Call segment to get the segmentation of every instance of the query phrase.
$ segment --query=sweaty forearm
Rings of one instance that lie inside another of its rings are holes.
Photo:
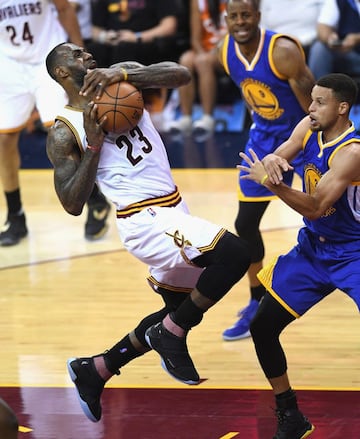
[[[75,173],[70,178],[62,179],[61,176],[62,171],[57,171],[55,167],[55,188],[62,205],[69,214],[77,216],[81,214],[84,206],[89,198],[94,186],[96,176],[100,152],[87,149],[84,154],[82,159]]]
[[[127,72],[128,76],[127,80],[140,89],[153,88],[176,88],[189,83],[191,79],[191,74],[187,68],[173,62],[162,62],[155,64],[129,69]]]
[[[263,185],[276,195],[290,207],[297,212],[303,216],[311,220],[318,219],[323,213],[315,199],[315,198],[310,195],[298,190],[292,188],[283,183],[277,185],[273,184],[267,178]]]

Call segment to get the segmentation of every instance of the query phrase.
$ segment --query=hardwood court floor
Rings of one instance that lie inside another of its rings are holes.
[[[72,217],[63,211],[54,193],[51,170],[23,170],[21,174],[23,198],[30,234],[20,245],[10,248],[0,248],[1,309],[0,330],[3,354],[0,369],[0,394],[15,410],[22,426],[20,438],[29,439],[138,439],[226,439],[234,437],[244,439],[271,439],[275,426],[272,395],[258,365],[251,339],[223,343],[221,332],[236,320],[236,312],[248,302],[247,280],[243,279],[226,297],[206,314],[202,323],[189,334],[189,348],[204,383],[192,389],[176,382],[160,368],[158,354],[150,352],[122,369],[122,374],[110,381],[104,394],[104,417],[100,424],[93,424],[83,416],[65,367],[67,357],[99,353],[110,347],[132,328],[147,313],[157,309],[161,302],[146,284],[147,268],[123,250],[115,229],[115,220],[111,218],[109,233],[99,242],[88,242],[83,238],[85,217]],[[317,428],[311,437],[315,439],[359,439],[360,380],[358,370],[360,347],[358,340],[359,321],[357,308],[344,294],[336,292],[306,316],[292,324],[281,338],[287,352],[292,385],[298,390],[301,406]],[[236,191],[237,171],[232,169],[174,169],[174,177],[192,212],[233,229],[233,222],[237,208]],[[263,219],[262,226],[268,261],[294,244],[302,219],[279,201],[274,201]],[[4,200],[0,198],[0,213],[6,212]]]

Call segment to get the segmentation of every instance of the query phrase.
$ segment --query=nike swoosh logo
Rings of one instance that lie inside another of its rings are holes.
[[[99,221],[102,221],[107,217],[109,209],[105,208],[99,211],[94,210],[93,213],[94,218]]]

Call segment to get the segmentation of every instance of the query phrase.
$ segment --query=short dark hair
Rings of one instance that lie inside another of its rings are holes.
[[[316,84],[319,86],[331,89],[334,93],[335,97],[341,102],[347,102],[350,108],[354,105],[357,100],[358,91],[358,87],[356,82],[349,76],[345,74],[341,73],[332,73],[327,75],[323,76],[317,80]]]
[[[250,0],[253,6],[254,10],[259,11],[260,7],[260,0]],[[240,0],[228,0],[227,3],[227,4],[237,1],[242,1]]]
[[[55,68],[57,65],[59,57],[59,53],[58,49],[63,45],[67,43],[66,42],[62,42],[54,47],[48,54],[46,58],[46,66],[48,73],[52,79],[53,79],[58,82],[55,73]]]

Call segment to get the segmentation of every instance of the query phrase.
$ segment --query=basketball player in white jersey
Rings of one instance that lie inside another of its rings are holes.
[[[56,192],[65,210],[74,215],[79,215],[95,181],[108,199],[114,203],[117,214],[117,226],[120,238],[128,251],[150,267],[149,285],[164,299],[164,307],[141,320],[137,327],[106,352],[92,357],[73,358],[68,361],[68,370],[79,394],[81,405],[88,418],[97,423],[101,417],[100,397],[106,381],[130,361],[153,348],[160,354],[163,368],[177,380],[187,384],[198,384],[200,379],[187,349],[186,336],[189,330],[201,322],[204,313],[224,296],[245,273],[249,265],[249,252],[243,240],[221,227],[200,218],[191,216],[173,180],[165,147],[146,110],[136,128],[122,134],[105,133],[97,120],[97,110],[94,90],[99,96],[108,84],[124,80],[131,82],[139,89],[154,88],[174,88],[188,83],[191,77],[188,69],[175,63],[167,62],[145,66],[132,62],[118,64],[109,69],[97,69],[92,55],[76,45],[68,43],[55,47],[46,58],[49,75],[62,86],[69,96],[69,103],[59,115],[49,133],[47,145],[48,156],[54,166],[54,179]]]
[[[63,89],[48,77],[45,65],[45,57],[54,46],[66,40],[82,45],[82,39],[75,11],[67,0],[45,0],[24,2],[23,0],[0,0],[0,143],[0,176],[8,209],[6,223],[0,233],[0,246],[16,245],[28,232],[21,200],[19,176],[20,158],[18,146],[19,136],[35,106],[39,112],[43,124],[46,128],[51,125],[59,109],[63,107],[67,99]],[[109,210],[109,205],[101,194],[94,193],[91,203],[101,205],[101,209]],[[99,230],[95,230],[96,233],[89,233],[89,239],[95,238]],[[101,229],[105,229],[103,219]],[[94,212],[88,213],[92,217]],[[95,226],[90,224],[90,228]]]

